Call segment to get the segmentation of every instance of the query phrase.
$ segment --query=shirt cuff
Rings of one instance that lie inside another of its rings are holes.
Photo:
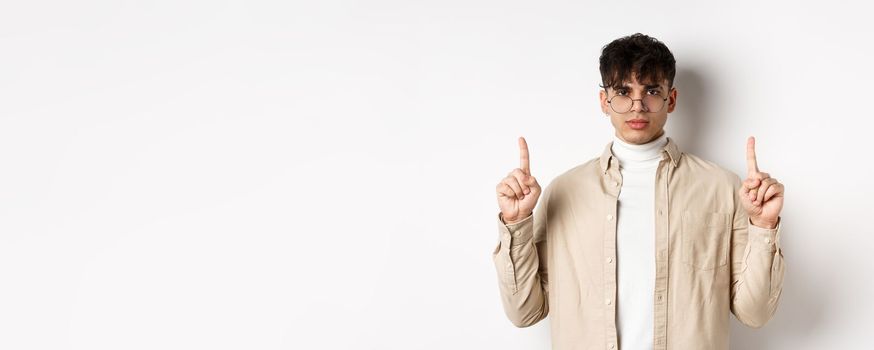
[[[509,245],[518,245],[526,243],[533,235],[533,212],[528,216],[522,220],[511,224],[506,224],[502,217],[500,211],[498,214],[498,227],[501,241]]]
[[[782,220],[779,216],[776,227],[772,229],[756,226],[748,219],[749,240],[758,247],[773,251],[779,247],[780,233],[782,224]]]

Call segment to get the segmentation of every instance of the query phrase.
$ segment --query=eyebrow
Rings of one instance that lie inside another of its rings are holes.
[[[644,88],[648,90],[649,89],[654,89],[658,88],[658,89],[662,88],[660,84],[646,84],[648,85],[644,85]],[[619,89],[626,89],[626,90],[630,89],[630,86],[627,84],[624,85],[616,87],[614,87],[614,90]]]

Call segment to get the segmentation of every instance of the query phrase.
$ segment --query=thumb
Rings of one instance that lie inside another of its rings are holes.
[[[532,176],[527,174],[523,180],[523,182],[525,185],[532,186],[536,184],[536,179]]]

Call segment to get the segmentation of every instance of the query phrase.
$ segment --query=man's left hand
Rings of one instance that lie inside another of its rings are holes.
[[[759,171],[755,153],[755,138],[751,136],[747,141],[747,156],[748,174],[747,179],[743,181],[743,185],[739,190],[741,201],[752,223],[757,226],[772,229],[776,227],[779,215],[783,207],[784,191],[784,185],[771,176],[767,173]]]

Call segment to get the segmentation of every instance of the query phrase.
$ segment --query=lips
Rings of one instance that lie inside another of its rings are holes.
[[[648,121],[644,119],[633,119],[626,122],[632,129],[638,130],[646,128],[648,124]]]

